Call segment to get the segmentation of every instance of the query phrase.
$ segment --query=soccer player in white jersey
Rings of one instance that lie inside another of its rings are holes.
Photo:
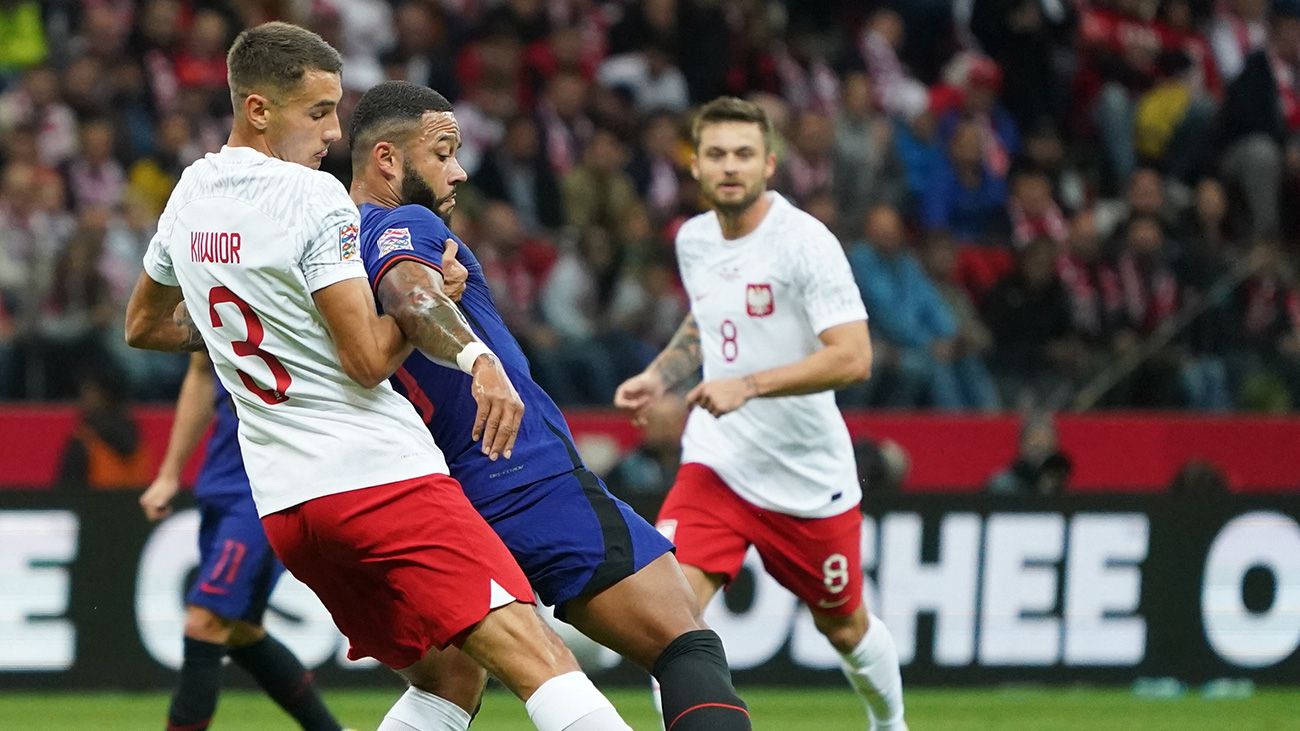
[[[331,143],[339,139],[340,56],[318,36],[292,24],[270,23],[240,33],[227,57],[235,123],[227,146],[188,167],[166,205],[127,310],[127,339],[132,346],[176,350],[206,346],[221,380],[236,402],[241,447],[255,502],[271,545],[289,570],[316,592],[350,642],[349,657],[375,657],[412,683],[380,725],[381,731],[467,729],[470,714],[425,690],[434,683],[427,662],[442,648],[455,643],[524,700],[536,727],[548,731],[628,728],[563,647],[554,642],[531,607],[532,590],[511,555],[465,497],[415,410],[384,381],[412,351],[391,316],[378,316],[359,255],[358,212],[341,183],[316,169]],[[480,343],[461,352],[429,354],[460,365],[501,404],[518,400],[489,351]],[[504,412],[488,409],[483,440],[495,447]]]
[[[660,513],[658,527],[677,544],[677,556],[703,608],[739,571],[748,546],[755,545],[767,571],[808,605],[816,625],[840,654],[845,674],[866,705],[873,730],[905,729],[901,681],[896,648],[887,627],[862,604],[860,489],[848,432],[832,391],[867,379],[871,366],[871,348],[863,302],[839,242],[821,223],[765,187],[776,167],[769,122],[758,105],[726,96],[704,105],[694,121],[692,171],[713,210],[686,221],[677,234],[676,251],[691,310],[669,345],[643,372],[619,386],[614,404],[638,415],[669,390],[687,388],[703,365],[703,380],[686,394],[692,410],[683,439],[682,467]]]

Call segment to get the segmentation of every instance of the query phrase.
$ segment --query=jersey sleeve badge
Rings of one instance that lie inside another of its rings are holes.
[[[345,261],[354,260],[359,260],[360,256],[359,247],[359,227],[355,224],[346,224],[339,229],[340,258]]]
[[[774,298],[772,286],[766,283],[758,284],[747,284],[746,297],[746,306],[748,315],[752,317],[765,317],[771,315],[774,311]]]
[[[378,255],[383,256],[397,250],[413,250],[413,243],[409,228],[405,227],[388,228],[377,238]]]

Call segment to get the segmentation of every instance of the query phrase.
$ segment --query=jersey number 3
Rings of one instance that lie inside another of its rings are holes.
[[[231,343],[235,355],[242,357],[258,357],[267,365],[275,379],[274,390],[269,390],[260,386],[243,370],[235,369],[244,387],[270,405],[276,405],[288,400],[287,390],[292,382],[289,372],[277,358],[260,347],[264,336],[264,327],[257,315],[249,305],[225,286],[211,288],[209,295],[209,308],[211,323],[214,328],[222,328],[222,321],[217,308],[219,304],[235,304],[243,315],[248,339]]]

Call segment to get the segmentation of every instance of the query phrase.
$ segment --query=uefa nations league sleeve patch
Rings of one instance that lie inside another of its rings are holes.
[[[387,229],[381,233],[377,240],[378,255],[382,257],[394,251],[403,250],[413,250],[412,236],[408,227],[396,227]]]
[[[357,224],[348,224],[341,227],[339,231],[340,258],[345,261],[359,260],[359,230]]]

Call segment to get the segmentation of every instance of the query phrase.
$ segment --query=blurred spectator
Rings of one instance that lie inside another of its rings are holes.
[[[1166,246],[1164,225],[1151,215],[1138,215],[1131,218],[1123,229],[1122,247],[1114,263],[1116,282],[1119,289],[1119,329],[1113,340],[1113,348],[1121,355],[1129,353],[1176,315],[1182,303],[1182,285],[1171,263],[1171,247]],[[1172,408],[1183,404],[1187,390],[1179,375],[1188,376],[1183,370],[1184,356],[1179,347],[1170,345],[1151,353],[1118,389],[1121,403],[1148,408]]]
[[[984,304],[984,316],[992,331],[996,345],[988,361],[1003,393],[1004,403],[1014,408],[1043,407],[1060,403],[1071,385],[1058,367],[1070,359],[1071,313],[1069,298],[1057,273],[1056,246],[1050,239],[1039,238],[1030,242],[1018,253],[1016,269],[1005,277],[989,294]]]
[[[1228,183],[1239,188],[1249,214],[1250,230],[1258,236],[1277,233],[1279,229],[1279,198],[1284,168],[1293,173],[1300,169],[1300,96],[1295,86],[1300,75],[1300,1],[1281,0],[1275,3],[1267,47],[1252,52],[1246,59],[1244,68],[1227,90],[1220,114],[1218,146],[1223,150],[1222,173]]]
[[[408,52],[414,47],[435,47],[444,39],[438,32],[446,29],[422,24],[423,18],[409,14],[395,19],[393,4],[387,0],[321,0],[314,11],[319,15],[325,10],[337,18],[339,39],[337,47],[344,59],[343,83],[346,90],[363,91],[385,79],[383,56],[403,39],[408,43],[405,48]],[[433,82],[444,82],[449,78],[431,79],[423,73],[424,69],[407,64],[403,77],[413,82],[428,85],[455,99],[455,89],[442,87]],[[448,48],[446,54],[429,54],[423,62],[451,68],[453,57]],[[417,53],[402,53],[395,63],[410,62]],[[437,11],[436,4],[420,3],[430,14]]]
[[[460,100],[461,92],[455,70],[455,53],[446,17],[440,11],[440,4],[414,0],[406,0],[393,8],[393,24],[385,31],[391,39],[391,45],[373,41],[369,43],[377,46],[392,45],[378,57],[389,79],[398,78],[435,89],[451,100]]]
[[[922,199],[921,218],[926,231],[946,231],[963,243],[984,243],[991,235],[1006,231],[1007,180],[987,167],[985,153],[985,132],[974,120],[965,120],[955,127],[945,161],[939,165]]]
[[[972,122],[979,126],[983,142],[983,160],[985,168],[994,176],[1004,178],[1009,174],[1011,162],[1020,150],[1020,136],[1015,120],[999,103],[998,96],[1002,82],[1002,70],[991,59],[974,54],[967,54],[954,61],[954,73],[958,78],[959,105],[945,114],[940,122],[940,136],[946,143],[950,143],[957,126],[965,122]]]
[[[1043,171],[1027,167],[1016,171],[1012,176],[1011,194],[1008,206],[1008,213],[1012,229],[1012,243],[1021,248],[1036,238],[1044,237],[1063,245],[1068,235],[1068,225],[1060,208],[1053,199],[1050,179]]]
[[[81,374],[79,389],[79,422],[75,432],[63,449],[55,487],[61,490],[98,490],[137,489],[150,483],[152,475],[152,457],[138,425],[127,406],[124,385],[118,375],[107,364],[90,362],[77,366]]]
[[[189,121],[181,114],[168,114],[160,120],[153,151],[135,162],[127,173],[127,196],[133,196],[150,207],[155,217],[160,215],[185,166],[200,156],[200,152],[192,147]]]
[[[848,245],[847,256],[871,319],[874,360],[880,376],[868,382],[872,400],[879,399],[884,406],[905,408],[928,405],[944,409],[978,408],[984,406],[967,400],[955,371],[957,322],[914,256],[908,251],[901,218],[895,209],[882,205],[871,209],[865,222],[865,238]]]
[[[897,121],[894,126],[895,151],[903,165],[909,202],[907,209],[911,214],[920,210],[929,187],[939,176],[939,168],[943,166],[946,153],[938,135],[938,124],[934,115],[928,111],[916,115],[910,122]]]
[[[650,496],[662,499],[673,482],[680,465],[681,439],[689,409],[681,397],[670,396],[658,400],[647,409],[640,442],[636,448],[624,455],[605,477],[605,481],[614,494],[625,500]]]
[[[790,18],[785,42],[778,44],[773,55],[775,76],[779,81],[778,91],[795,109],[829,115],[837,108],[840,81],[829,63],[826,39],[814,28],[807,15],[799,14]]]
[[[1183,465],[1176,474],[1168,487],[1168,493],[1177,499],[1197,501],[1222,497],[1229,493],[1229,483],[1224,471],[1212,462],[1205,460],[1193,459]]]
[[[563,70],[578,73],[589,82],[596,80],[596,71],[603,58],[603,44],[588,44],[584,42],[583,29],[575,25],[565,24],[554,26],[546,40],[533,43],[524,52],[525,73],[531,80],[530,87],[539,88],[558,71]],[[531,95],[523,101],[529,109],[535,104],[536,100]]]
[[[1194,181],[1203,170],[1210,149],[1204,144],[1212,125],[1215,112],[1214,102],[1205,95],[1197,75],[1199,70],[1191,57],[1181,50],[1163,51],[1157,63],[1160,75],[1148,90],[1140,96],[1133,110],[1133,148],[1143,161],[1160,166],[1166,176],[1187,183]]]
[[[631,178],[624,170],[627,160],[626,148],[610,130],[597,129],[583,154],[581,164],[569,171],[561,180],[568,224],[578,228],[593,226],[616,227],[636,201],[636,190]]]
[[[94,207],[114,208],[122,203],[126,188],[126,175],[121,164],[114,156],[115,131],[111,122],[103,118],[86,120],[81,127],[80,153],[70,161],[66,168],[67,190],[74,208],[78,211]]]
[[[1138,167],[1130,176],[1127,183],[1125,199],[1117,201],[1108,201],[1098,205],[1096,211],[1096,224],[1103,238],[1121,237],[1128,220],[1137,216],[1154,217],[1163,224],[1172,223],[1174,219],[1170,212],[1171,206],[1167,205],[1164,182],[1159,172],[1151,167]]]
[[[514,208],[525,229],[533,233],[543,229],[557,230],[564,222],[563,201],[558,181],[552,169],[542,154],[537,127],[530,116],[516,115],[507,119],[501,144],[490,149],[470,182],[492,200],[505,202]]]
[[[833,156],[835,142],[833,121],[821,113],[805,111],[797,115],[790,146],[784,159],[779,162],[774,188],[783,192],[801,206],[815,193],[822,190],[832,189],[835,166]]]
[[[687,174],[682,163],[683,142],[680,132],[678,115],[665,111],[658,111],[646,116],[640,132],[640,143],[633,154],[628,170],[636,187],[637,194],[648,207],[653,219],[663,221],[670,217],[677,207],[681,178]]]
[[[191,18],[184,46],[177,52],[174,61],[177,81],[181,87],[223,92],[226,88],[226,52],[233,37],[224,16],[214,10],[198,10]]]
[[[56,259],[48,288],[42,293],[40,319],[27,348],[29,363],[39,364],[42,378],[38,380],[39,396],[51,399],[70,399],[77,390],[76,375],[85,364],[105,364],[109,362],[104,341],[111,319],[117,314],[108,281],[100,271],[108,213],[102,209],[89,209],[82,215],[78,229]]]
[[[1084,346],[1091,349],[1107,347],[1116,327],[1121,299],[1117,277],[1105,258],[1102,239],[1092,210],[1084,210],[1075,215],[1071,222],[1066,246],[1060,253],[1057,263],[1058,274],[1069,298],[1071,317],[1071,328]],[[1076,377],[1084,375],[1078,368],[1087,369],[1089,365],[1080,358],[1070,364]]]
[[[1038,414],[1026,418],[1021,429],[1016,460],[1008,467],[990,478],[987,489],[990,494],[1017,496],[1057,496],[1065,493],[1072,468],[1072,462],[1059,448],[1057,433],[1050,417]]]
[[[1251,361],[1243,396],[1247,406],[1266,411],[1268,402],[1277,400],[1264,395],[1271,380],[1281,381],[1283,411],[1300,402],[1300,287],[1293,258],[1288,256],[1273,242],[1266,242],[1251,252],[1256,274],[1249,278],[1239,293],[1238,309],[1242,340]]]
[[[587,92],[587,82],[577,73],[570,71],[561,71],[552,77],[544,89],[544,94],[537,107],[537,117],[546,157],[554,171],[559,175],[565,174],[578,163],[584,148],[594,133],[595,127],[585,111]]]
[[[505,133],[505,124],[508,119],[517,114],[519,109],[514,89],[510,85],[496,81],[490,80],[470,87],[467,97],[456,103],[456,115],[461,133],[461,144],[456,157],[469,176],[477,175],[482,162],[482,157],[501,143]]]
[[[894,10],[882,9],[876,11],[869,19],[859,40],[859,51],[875,83],[878,104],[889,114],[909,120],[926,111],[929,103],[929,92],[925,85],[909,74],[898,58],[898,51],[902,46],[905,36],[905,28],[902,17]]]
[[[1056,125],[1049,120],[1043,119],[1027,130],[1022,146],[1022,164],[1035,168],[1046,174],[1051,182],[1051,195],[1067,213],[1077,212],[1085,206],[1088,193],[1087,183],[1077,166],[1068,157]]]
[[[844,79],[840,109],[835,118],[832,180],[839,217],[845,221],[861,221],[869,208],[879,203],[900,207],[905,203],[906,186],[905,172],[894,145],[893,130],[889,119],[874,109],[871,80],[865,71],[858,70],[847,73]]]
[[[993,336],[987,325],[983,322],[976,306],[969,293],[957,280],[957,247],[950,235],[941,233],[928,236],[923,244],[921,262],[927,275],[956,320],[957,330],[953,343],[954,356],[953,365],[965,401],[971,408],[990,410],[998,407],[1000,399],[985,360],[993,345]]]
[[[1048,0],[974,0],[970,20],[971,31],[984,51],[995,61],[1005,74],[1002,99],[1021,128],[1026,129],[1044,119],[1062,121],[1065,104],[1061,51],[1068,46],[1069,36],[1077,20],[1077,12],[1071,3]]]
[[[33,68],[24,73],[20,84],[8,88],[0,96],[0,130],[5,132],[18,126],[26,126],[36,130],[37,156],[43,165],[54,167],[68,160],[77,150],[77,124],[72,110],[60,97],[58,75],[51,67],[42,66]]]
[[[1269,0],[1227,0],[1215,4],[1214,16],[1209,28],[1209,41],[1212,48],[1219,73],[1224,83],[1231,83],[1244,68],[1247,57],[1264,46],[1267,39]]]
[[[575,246],[561,254],[541,293],[541,308],[547,323],[559,335],[559,342],[546,362],[534,365],[547,384],[549,393],[562,405],[610,403],[622,373],[615,356],[627,355],[628,340],[625,334],[610,331],[607,327],[607,313],[620,273],[621,262],[606,229],[592,226],[583,230]]]
[[[670,48],[661,43],[653,42],[645,45],[637,52],[627,53],[607,58],[600,66],[597,77],[598,81],[606,87],[622,87],[628,89],[638,111],[643,112],[659,109],[681,112],[689,105],[689,96],[685,78],[680,69],[673,64],[673,54]]]

